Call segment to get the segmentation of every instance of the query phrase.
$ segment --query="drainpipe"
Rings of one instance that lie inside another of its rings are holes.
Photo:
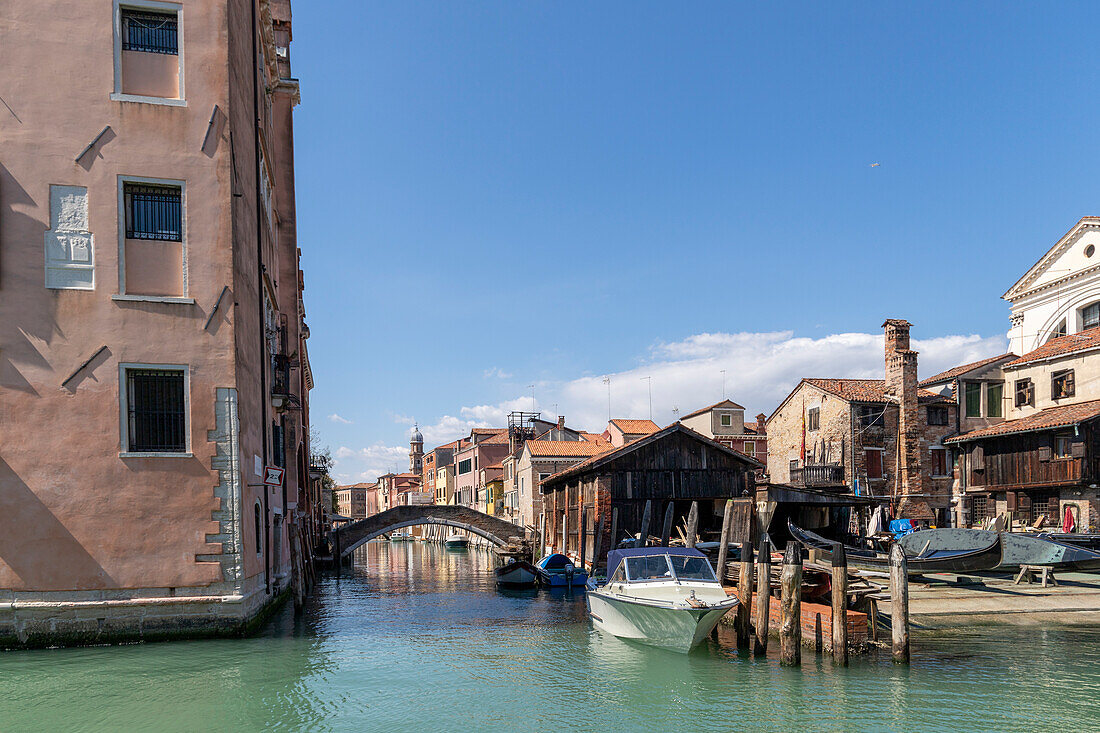
[[[265,356],[267,345],[265,329],[263,245],[262,240],[262,203],[261,180],[259,92],[258,40],[259,30],[257,7],[259,0],[251,0],[251,11],[254,131],[254,156],[256,223],[257,227],[256,241],[259,331],[261,339],[260,349],[261,433],[262,459],[264,468],[268,465],[268,429],[267,405],[268,401]],[[267,485],[263,483],[264,537],[264,576],[266,593],[270,594],[272,590],[271,577],[271,557],[270,552],[271,538],[269,492]]]

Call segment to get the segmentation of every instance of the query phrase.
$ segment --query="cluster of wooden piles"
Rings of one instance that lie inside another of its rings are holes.
[[[726,552],[719,552],[718,576],[741,601],[733,620],[739,648],[749,649],[751,639],[755,654],[766,654],[769,636],[774,632],[779,637],[781,663],[797,666],[801,661],[801,647],[805,643],[820,651],[830,650],[835,663],[847,665],[849,651],[863,651],[868,647],[866,630],[869,624],[872,642],[877,640],[878,605],[880,601],[890,601],[893,658],[898,663],[909,663],[907,568],[904,554],[896,545],[891,552],[889,587],[880,586],[862,573],[848,569],[843,550],[839,544],[833,566],[803,561],[801,547],[791,541],[783,554],[774,552],[770,540],[764,538],[754,559],[753,546],[747,542],[742,544],[739,561],[726,564]],[[823,629],[822,617],[826,618],[828,630]],[[834,623],[834,619],[844,619],[844,623]]]

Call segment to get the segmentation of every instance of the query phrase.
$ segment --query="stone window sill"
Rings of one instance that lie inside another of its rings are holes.
[[[186,107],[188,102],[184,99],[179,99],[137,95],[115,92],[110,95],[111,101],[141,103],[165,106]]]
[[[115,301],[136,302],[149,302],[160,303],[183,304],[193,305],[196,302],[193,298],[166,296],[134,295],[126,294],[112,294],[111,299]]]
[[[192,458],[195,456],[190,452],[119,452],[119,458]]]

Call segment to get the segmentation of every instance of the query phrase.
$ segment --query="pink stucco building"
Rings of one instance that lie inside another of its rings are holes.
[[[6,70],[0,114],[0,643],[32,644],[239,631],[292,582],[291,552],[319,532],[318,499],[308,480],[308,392],[311,388],[295,222],[292,117],[299,90],[290,68],[290,0],[107,0],[52,3],[10,0],[0,4],[0,41]],[[260,475],[265,465],[286,467],[283,485],[265,488]]]

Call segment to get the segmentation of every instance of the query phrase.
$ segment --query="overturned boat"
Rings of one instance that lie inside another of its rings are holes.
[[[969,543],[952,543],[936,541],[926,537],[924,542],[916,539],[925,532],[938,532],[946,530],[928,530],[905,535],[899,542],[906,554],[907,570],[910,575],[941,572],[966,573],[992,569],[1002,561],[1001,539],[996,533],[986,531],[985,536],[972,538]],[[872,570],[885,572],[889,570],[888,554],[864,548],[845,546],[845,553],[848,565],[857,569]],[[834,542],[795,525],[788,520],[788,528],[794,538],[809,549],[817,550],[824,561],[831,562]]]
[[[944,528],[917,531],[899,540],[907,555],[923,551],[971,551],[990,542],[992,537],[1000,540],[1001,556],[995,567],[999,569],[1011,570],[1023,565],[1049,566],[1058,569],[1084,571],[1100,570],[1100,553],[1087,548],[1056,541],[1044,536],[1021,533],[1003,532],[999,533],[985,530],[958,528]]]
[[[688,548],[651,547],[610,551],[608,555],[609,579],[603,584],[589,584],[587,600],[594,627],[615,636],[682,652],[690,651],[708,636],[724,615],[737,606],[737,597],[727,595],[702,552]]]

